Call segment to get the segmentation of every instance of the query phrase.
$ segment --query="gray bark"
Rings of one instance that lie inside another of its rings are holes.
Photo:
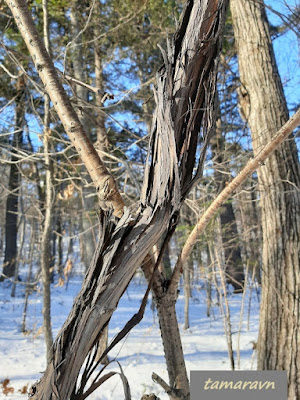
[[[218,34],[223,23],[224,13],[227,2],[219,3],[219,13],[213,14],[217,3],[206,3],[188,1],[175,37],[174,52],[169,51],[164,56],[166,69],[160,72],[165,74],[159,76],[155,98],[157,103],[156,122],[152,129],[152,133],[161,131],[166,128],[169,130],[174,129],[181,187],[181,199],[185,198],[189,191],[202,175],[202,171],[206,148],[213,130],[215,93],[216,59],[220,43],[214,39]],[[175,304],[177,296],[177,278],[170,282],[165,280],[161,273],[157,270],[155,274],[155,280],[152,288],[158,313],[169,379],[170,392],[169,393],[170,399],[189,399],[189,386],[175,310]],[[200,152],[200,158],[195,176],[193,176],[199,131],[204,139]],[[159,177],[150,171],[145,176],[146,180],[153,178],[153,189],[159,181]],[[150,272],[144,270],[149,279]],[[172,154],[174,149],[170,148],[168,152]],[[162,140],[159,145],[165,145]],[[209,118],[207,113],[212,113]],[[175,102],[169,102],[173,98]]]
[[[52,263],[51,260],[51,250],[50,246],[51,242],[51,227],[53,203],[53,188],[52,181],[53,177],[52,164],[50,157],[50,148],[49,143],[51,131],[50,130],[50,101],[49,96],[45,93],[44,100],[44,109],[45,113],[44,120],[44,132],[43,139],[45,163],[46,168],[45,183],[45,205],[43,227],[41,242],[41,265],[43,289],[43,307],[42,311],[43,317],[43,327],[45,339],[47,363],[49,363],[51,359],[51,350],[53,342],[51,323],[51,290],[50,286],[51,280],[51,275],[50,268]],[[50,56],[50,46],[48,24],[48,4],[47,0],[43,0],[44,40],[45,46]]]
[[[300,307],[299,298],[300,264],[299,256],[300,218],[299,212],[300,206],[300,182],[299,163],[294,139],[292,134],[258,170],[258,179],[260,192],[263,242],[263,262],[261,310],[258,343],[258,369],[277,370],[286,370],[288,375],[288,399],[292,400],[300,398],[300,340],[299,329]],[[235,36],[239,59],[239,68],[242,86],[240,92],[240,103],[251,129],[254,153],[256,155],[288,119],[288,113],[282,85],[277,68],[265,10],[262,2],[239,0],[231,0],[231,7]]]
[[[184,295],[185,299],[184,312],[184,328],[185,330],[189,328],[190,327],[189,320],[189,303],[191,295],[191,289],[190,285],[191,275],[193,268],[193,261],[191,257],[190,257],[187,263],[184,268]]]

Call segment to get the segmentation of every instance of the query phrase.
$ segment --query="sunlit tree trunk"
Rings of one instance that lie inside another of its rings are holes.
[[[294,139],[292,134],[258,170],[258,177],[261,205],[263,244],[262,271],[262,292],[260,322],[258,342],[258,369],[277,370],[286,370],[288,374],[288,400],[300,399],[300,339],[299,328],[300,306],[299,295],[300,273],[299,253],[300,221],[300,184],[299,163]],[[241,82],[240,95],[240,103],[251,130],[254,154],[258,153],[265,144],[270,141],[275,132],[288,120],[288,111],[269,33],[269,27],[263,2],[244,0],[231,0],[231,10],[238,56]]]

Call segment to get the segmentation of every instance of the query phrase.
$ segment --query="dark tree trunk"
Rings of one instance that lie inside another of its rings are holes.
[[[236,212],[237,220],[239,224],[239,232],[243,242],[241,247],[242,253],[242,258],[244,261],[244,265],[247,265],[250,275],[256,280],[258,284],[261,284],[261,279],[262,237],[261,232],[260,217],[258,214],[258,204],[257,184],[250,189],[239,192],[236,196],[237,203]]]
[[[242,292],[245,279],[240,248],[238,243],[239,238],[235,216],[233,208],[232,201],[229,200],[222,206],[220,215],[222,242],[225,260],[225,270],[226,282],[231,284],[234,288],[234,292],[237,293]],[[219,194],[226,186],[226,182],[230,180],[231,174],[226,162],[225,153],[225,140],[222,135],[221,124],[221,119],[219,118],[216,124],[216,132],[211,141],[211,147],[214,163],[214,174]]]
[[[25,114],[25,78],[22,74],[18,79],[17,84],[17,92],[15,101],[16,105],[15,114],[15,131],[13,136],[12,147],[11,165],[9,178],[8,189],[9,192],[7,197],[6,206],[5,238],[5,250],[3,274],[8,277],[13,277],[15,273],[17,254],[17,244],[18,222],[19,187],[21,183],[21,176],[18,163],[19,159],[15,154],[22,145],[23,135],[23,129]]]

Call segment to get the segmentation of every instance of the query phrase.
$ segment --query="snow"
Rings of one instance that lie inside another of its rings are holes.
[[[30,386],[39,379],[46,367],[45,361],[45,346],[42,331],[42,291],[35,291],[30,295],[26,322],[27,334],[20,333],[25,296],[25,286],[18,285],[15,298],[10,297],[11,288],[7,282],[1,282],[0,290],[0,380],[10,379],[8,386],[14,388],[14,393],[3,394],[0,387],[0,399],[24,399],[28,396],[17,391],[26,385]],[[230,370],[230,365],[224,328],[224,319],[216,298],[212,298],[214,302],[210,318],[206,316],[205,290],[199,286],[193,288],[193,296],[190,302],[190,329],[183,331],[184,315],[184,296],[179,294],[177,305],[177,312],[188,373],[192,370]],[[152,371],[168,381],[157,317],[150,308],[150,298],[142,322],[131,331],[127,337],[112,350],[109,356],[119,362],[129,382],[132,399],[140,399],[144,393],[154,393],[164,400],[169,398],[159,386],[151,380]],[[251,343],[257,339],[259,307],[256,294],[252,292],[250,308],[248,291],[245,303],[242,328],[240,335],[240,366],[242,370],[255,368],[254,356]],[[119,306],[110,323],[109,340],[113,338],[139,308],[146,286],[141,278],[135,278],[130,285],[120,301]],[[81,277],[75,276],[70,279],[68,287],[52,287],[52,319],[53,333],[55,337],[66,318],[72,306],[73,300],[81,287]],[[108,380],[88,398],[92,400],[120,399],[124,398],[122,381],[117,374]],[[238,342],[238,336],[242,295],[229,295],[235,359]],[[105,373],[111,370],[121,372],[117,362],[113,362],[105,369]],[[251,312],[248,327],[248,308]]]

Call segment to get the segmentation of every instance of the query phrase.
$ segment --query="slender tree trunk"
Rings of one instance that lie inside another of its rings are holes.
[[[225,272],[226,282],[231,284],[234,288],[234,292],[237,293],[243,291],[244,273],[240,249],[238,242],[238,233],[237,226],[232,203],[232,199],[223,204],[221,211],[220,218],[222,233],[222,243],[224,251],[225,261]],[[224,189],[228,180],[231,175],[229,170],[226,166],[225,153],[225,140],[222,136],[220,116],[216,123],[216,132],[211,141],[211,148],[214,161],[214,174],[219,193]]]
[[[190,283],[191,275],[193,268],[193,260],[191,256],[184,268],[184,296],[185,300],[184,311],[184,328],[185,330],[189,328],[190,327],[189,318],[189,305],[191,294],[191,290]]]
[[[96,248],[96,243],[95,236],[93,233],[94,212],[95,200],[94,196],[87,196],[93,192],[93,187],[90,186],[86,188],[83,188],[82,213],[82,228],[84,233],[80,236],[80,240],[83,241],[81,258],[87,270],[91,261]],[[82,35],[79,35],[81,23],[83,3],[77,0],[72,3],[70,17],[74,47],[72,51],[72,64],[75,78],[82,82],[85,82],[85,74],[83,51],[83,45],[82,43],[84,39]],[[86,107],[86,103],[88,100],[88,93],[86,88],[80,85],[76,85],[75,90],[78,108],[76,110],[81,123],[90,137],[91,130],[90,121],[84,110]]]
[[[237,203],[236,212],[239,230],[239,233],[242,239],[242,243],[241,247],[242,253],[242,258],[245,264],[247,264],[250,275],[256,280],[258,284],[261,284],[261,251],[262,243],[260,219],[258,215],[258,208],[257,204],[258,202],[257,185],[252,187],[249,193],[249,189],[237,193],[236,198]]]
[[[153,296],[157,310],[161,334],[166,362],[169,379],[169,384],[170,388],[175,389],[175,393],[169,393],[170,400],[189,399],[189,384],[182,346],[180,333],[178,325],[175,307],[177,298],[177,292],[168,290],[165,285],[168,281],[162,280],[160,272],[156,271],[156,275],[152,287]],[[142,268],[149,283],[152,275],[153,262],[149,254],[143,262]]]
[[[168,295],[156,297],[156,306],[158,311],[159,323],[162,336],[163,344],[169,379],[169,384],[171,388],[176,388],[178,391],[178,396],[171,395],[169,399],[189,399],[189,383],[187,374],[179,329],[175,307],[177,297],[175,293],[173,296]]]
[[[213,277],[214,271],[210,254],[210,246],[208,243],[206,247],[207,259],[207,274],[206,293],[206,313],[207,317],[210,317],[211,313],[212,297],[212,284],[214,280]]]
[[[15,102],[16,105],[15,110],[15,131],[13,136],[12,147],[11,165],[10,170],[8,188],[8,194],[6,202],[5,240],[4,266],[3,271],[4,277],[14,277],[15,273],[17,257],[18,252],[17,247],[18,219],[19,189],[21,182],[21,176],[18,163],[19,159],[14,153],[21,147],[23,139],[23,129],[25,114],[25,77],[22,73],[18,78],[16,88],[17,92]],[[3,275],[0,279],[3,280]]]
[[[28,258],[29,272],[28,270],[27,283],[25,293],[25,297],[23,310],[22,317],[21,332],[24,333],[26,332],[26,321],[28,304],[29,296],[32,290],[32,286],[31,282],[32,278],[33,256],[34,246],[34,229],[32,221],[30,227],[31,228],[30,237],[30,241]]]
[[[96,93],[96,105],[98,106],[96,119],[97,123],[96,129],[97,135],[97,148],[103,161],[107,163],[107,154],[109,146],[109,142],[107,132],[105,125],[105,113],[101,110],[104,106],[102,100],[104,92],[103,71],[103,55],[101,49],[101,41],[98,39],[101,35],[101,31],[100,26],[101,22],[101,3],[96,1],[95,8],[95,21],[94,34],[95,38],[94,47],[95,73],[95,83],[99,93]],[[97,356],[101,356],[107,347],[108,343],[108,332],[109,324],[107,324],[101,334],[99,339],[98,352]],[[106,356],[101,358],[101,364],[107,365],[109,361],[107,354]]]
[[[300,191],[300,176],[296,145],[293,136],[290,136],[258,170],[258,179],[260,191],[262,216],[263,254],[262,294],[258,346],[258,369],[279,370],[286,370],[288,374],[288,400],[300,399],[300,336],[299,332],[300,310],[299,292],[300,272],[300,239]],[[256,155],[288,119],[288,113],[282,86],[277,68],[269,31],[269,27],[263,2],[240,0],[231,0],[231,9],[238,55],[240,76],[242,85],[240,91],[240,104],[251,128],[254,153]]]
[[[19,271],[20,265],[20,261],[21,261],[24,248],[25,237],[26,225],[26,221],[24,211],[24,203],[22,197],[22,187],[20,187],[19,197],[19,209],[20,219],[18,225],[18,232],[20,232],[19,237],[19,245],[17,259],[15,267],[14,281],[12,285],[11,293],[11,297],[15,297],[16,288],[18,280]]]
[[[45,181],[45,205],[43,227],[41,242],[41,265],[43,289],[43,307],[42,311],[43,315],[43,326],[46,348],[47,365],[50,361],[52,356],[51,351],[53,341],[51,323],[51,290],[50,286],[51,282],[51,273],[50,269],[51,265],[51,230],[53,202],[53,193],[52,177],[53,173],[52,168],[52,163],[50,157],[50,149],[49,142],[51,133],[50,126],[50,100],[48,94],[45,94],[44,99],[44,129],[43,140],[46,170]],[[45,46],[50,56],[50,48],[48,24],[48,0],[42,0],[43,9],[44,39]]]
[[[63,276],[63,240],[62,231],[63,233],[61,219],[62,217],[60,209],[58,203],[57,218],[56,226],[57,234],[58,234],[57,237],[57,263],[59,276],[62,278]]]

